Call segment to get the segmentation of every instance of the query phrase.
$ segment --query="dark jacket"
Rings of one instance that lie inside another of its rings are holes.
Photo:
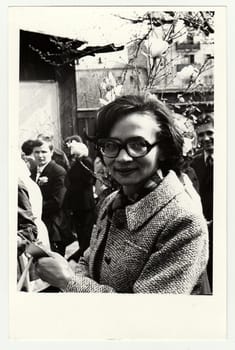
[[[57,164],[61,166],[67,171],[69,168],[69,161],[65,153],[62,151],[56,148],[53,151],[52,160],[54,160]]]
[[[93,194],[93,187],[95,180],[94,176],[92,174],[88,169],[93,170],[93,164],[92,160],[88,157],[83,157],[85,158],[75,160],[72,164],[71,167],[67,173],[65,182],[66,184],[67,190],[65,198],[64,207],[69,210],[73,211],[82,210],[89,210],[95,208],[95,202]],[[85,166],[85,167],[80,163],[82,162]]]
[[[209,171],[204,159],[204,153],[201,153],[194,158],[191,164],[191,167],[195,170],[199,183],[199,192],[202,202],[203,212],[205,216],[205,218],[209,221],[213,219],[213,169]]]
[[[49,180],[45,183],[40,185],[40,187],[42,194],[43,200],[42,219],[46,225],[48,230],[50,241],[59,241],[63,240],[62,222],[64,222],[64,218],[62,208],[62,206],[66,190],[64,182],[65,178],[66,172],[64,168],[57,164],[52,159],[44,169],[41,174],[39,179],[45,177]],[[33,174],[31,179],[36,180],[36,174]]]

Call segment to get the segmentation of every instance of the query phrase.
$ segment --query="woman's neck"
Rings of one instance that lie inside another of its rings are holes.
[[[123,192],[127,197],[127,198],[131,200],[135,200],[138,196],[138,194],[140,190],[143,186],[139,185],[134,185],[132,186],[123,186],[122,188]]]
[[[140,197],[141,197],[152,191],[152,190],[156,188],[163,178],[162,172],[159,168],[158,171],[146,180],[144,182],[130,186],[123,186],[122,189],[123,193],[132,201],[134,201]]]

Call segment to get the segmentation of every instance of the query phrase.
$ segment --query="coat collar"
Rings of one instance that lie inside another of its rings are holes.
[[[139,201],[133,204],[126,207],[126,214],[128,229],[131,231],[135,230],[139,227],[151,217],[165,206],[166,206],[168,202],[178,194],[184,191],[184,188],[174,171],[170,171],[167,175],[162,181],[157,188]]]
[[[137,202],[131,205],[129,205],[125,208],[128,230],[133,231],[139,227],[157,212],[161,210],[170,201],[178,194],[184,191],[183,185],[178,178],[174,171],[170,170],[169,172],[155,190],[154,190]],[[118,192],[119,191],[115,191],[107,197],[105,201],[103,206],[100,211],[100,215],[101,221],[106,215],[108,206],[111,204]]]

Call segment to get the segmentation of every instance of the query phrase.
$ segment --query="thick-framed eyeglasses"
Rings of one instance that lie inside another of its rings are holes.
[[[122,142],[121,140],[114,138],[99,139],[97,143],[97,145],[102,155],[108,158],[116,158],[121,150],[121,149],[125,149],[125,150],[130,157],[135,158],[139,158],[143,157],[149,153],[151,149],[159,143],[160,142],[156,142],[152,144],[151,144],[143,138],[141,137],[134,137],[132,138],[128,138],[126,141]]]

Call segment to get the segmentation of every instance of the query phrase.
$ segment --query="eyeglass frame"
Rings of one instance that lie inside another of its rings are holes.
[[[120,139],[116,138],[104,138],[98,139],[96,145],[97,147],[100,151],[103,156],[113,159],[117,157],[122,149],[124,149],[128,155],[132,158],[136,159],[137,158],[141,158],[145,156],[150,152],[152,148],[158,144],[159,144],[159,141],[157,141],[152,144],[151,144],[146,140],[142,137],[132,137],[130,138],[129,138],[123,142]],[[127,144],[133,140],[140,140],[144,141],[145,145],[147,148],[145,154],[138,156],[134,156],[129,153]],[[102,151],[101,143],[107,142],[110,141],[116,143],[119,147],[117,154],[114,156],[108,156],[103,152]]]

